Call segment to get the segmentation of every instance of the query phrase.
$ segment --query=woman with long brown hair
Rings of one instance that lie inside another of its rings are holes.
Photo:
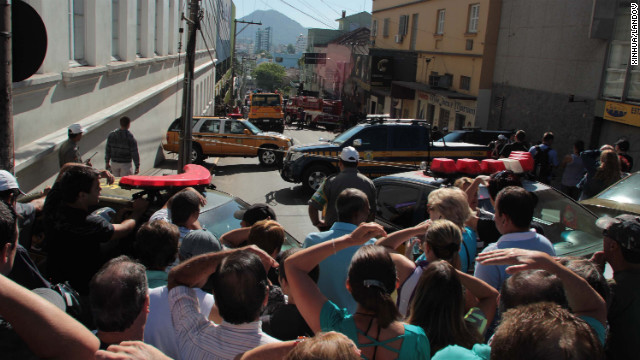
[[[615,151],[609,150],[604,150],[600,155],[600,165],[596,170],[594,175],[592,176],[587,175],[585,180],[582,184],[582,192],[580,198],[582,200],[590,198],[596,195],[617,181],[621,179],[622,174],[621,173],[620,161]]]

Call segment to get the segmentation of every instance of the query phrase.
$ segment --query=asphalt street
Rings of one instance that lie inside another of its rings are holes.
[[[287,182],[281,179],[277,168],[267,168],[260,165],[257,158],[242,158],[228,157],[230,158],[209,159],[205,162],[212,165],[216,163],[213,167],[215,177],[211,181],[221,190],[233,194],[252,204],[258,202],[269,204],[276,212],[277,219],[290,234],[302,242],[307,234],[317,230],[310,222],[308,215],[307,201],[311,195],[303,190],[301,185]],[[285,129],[284,135],[293,137],[295,144],[307,144],[317,142],[319,138],[331,139],[337,135],[323,129],[312,129],[297,130],[293,127]]]

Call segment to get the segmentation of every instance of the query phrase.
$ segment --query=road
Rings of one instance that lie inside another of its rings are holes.
[[[258,202],[267,203],[276,211],[277,219],[290,234],[302,242],[307,234],[317,230],[310,222],[308,217],[307,202],[311,194],[305,192],[300,184],[294,184],[282,180],[276,168],[267,168],[260,166],[257,158],[220,158],[214,168],[214,178],[212,182],[218,189],[235,195],[252,204]],[[336,134],[320,129],[311,130],[307,129],[297,130],[293,127],[285,129],[284,134],[293,137],[295,144],[306,144],[316,142],[321,137],[331,140]]]

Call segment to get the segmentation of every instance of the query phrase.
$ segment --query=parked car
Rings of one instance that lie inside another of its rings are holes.
[[[379,118],[369,122],[361,123],[340,134],[332,140],[325,140],[315,144],[294,146],[287,152],[280,174],[285,181],[302,184],[304,188],[310,191],[317,189],[326,177],[338,171],[338,156],[343,147],[352,146],[359,151],[361,159],[358,170],[371,178],[394,173],[419,168],[420,163],[438,157],[483,159],[490,156],[490,150],[485,146],[474,144],[449,142],[445,144],[435,145],[430,140],[430,127],[424,120],[407,120]]]
[[[286,150],[293,145],[293,139],[280,133],[272,132],[264,132],[247,120],[218,117],[194,117],[193,140],[191,158],[192,163],[202,162],[208,157],[212,156],[223,157],[258,157],[260,164],[267,166],[280,164]],[[168,152],[177,153],[180,147],[181,120],[177,119],[170,126],[167,132],[166,141],[163,145],[163,149]]]
[[[635,172],[613,184],[592,198],[580,201],[580,203],[595,213],[600,216],[608,215],[612,217],[623,214],[633,214],[640,215],[640,172]]]
[[[594,224],[598,217],[592,212],[554,188],[538,182],[522,179],[524,189],[534,192],[538,198],[538,204],[534,212],[534,221],[544,231],[544,235],[552,242],[558,255],[586,256],[602,249],[602,231]],[[377,205],[376,222],[384,226],[388,233],[416,225],[428,218],[428,214],[426,210],[428,194],[435,189],[448,185],[450,180],[429,176],[423,171],[412,171],[376,178],[374,182],[377,192]],[[479,194],[479,206],[487,211],[494,212],[489,200],[488,190],[484,187],[480,187]]]
[[[446,134],[443,138],[438,139],[434,139],[434,141],[445,142],[462,142],[474,144],[484,145],[488,146],[493,141],[497,140],[499,135],[504,135],[507,139],[516,132],[513,130],[495,130],[473,129],[463,129],[461,130],[455,130]]]

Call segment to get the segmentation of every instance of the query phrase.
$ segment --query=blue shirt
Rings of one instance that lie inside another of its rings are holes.
[[[342,250],[324,259],[319,265],[320,273],[318,282],[318,286],[322,293],[331,301],[341,308],[346,308],[351,313],[356,312],[357,304],[349,292],[346,288],[346,283],[349,267],[353,256],[360,246],[353,246]],[[341,222],[335,222],[329,231],[310,233],[304,240],[303,247],[306,248],[349,234],[355,230],[357,226],[353,224]],[[375,244],[375,239],[371,239],[364,245]]]
[[[484,253],[499,249],[519,248],[521,249],[541,251],[546,253],[552,256],[556,256],[553,244],[547,238],[532,231],[503,234],[496,243],[492,243],[481,252]],[[502,284],[509,276],[506,272],[507,265],[483,265],[479,263],[476,264],[474,276],[486,282],[499,291]]]
[[[463,232],[463,240],[460,246],[459,254],[461,262],[461,271],[466,273],[474,268],[475,259],[477,254],[477,236],[475,232],[469,227],[465,227],[465,229]],[[426,261],[426,257],[424,253],[415,260],[416,264],[422,261]]]

